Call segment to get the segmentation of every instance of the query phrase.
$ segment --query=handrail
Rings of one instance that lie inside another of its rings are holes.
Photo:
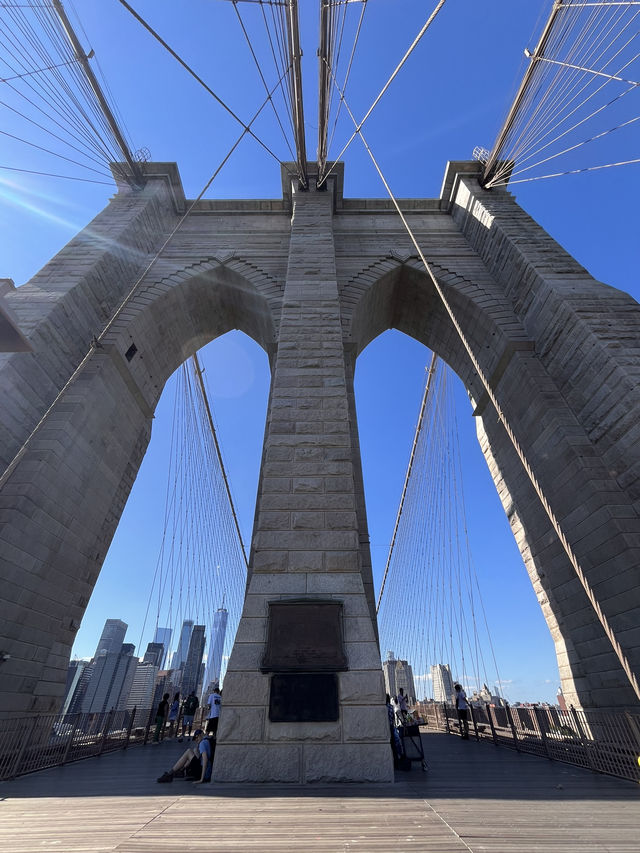
[[[626,712],[604,712],[571,708],[567,711],[545,706],[511,706],[501,707],[477,704],[472,709],[475,735],[476,739],[554,760],[579,766],[600,773],[640,783],[640,715]],[[428,726],[449,734],[458,735],[458,719],[455,707],[444,703],[418,703],[416,712],[425,719]]]

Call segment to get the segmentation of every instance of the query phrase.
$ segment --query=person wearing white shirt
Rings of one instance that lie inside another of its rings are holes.
[[[222,701],[221,691],[214,688],[214,692],[209,695],[207,702],[209,706],[209,715],[206,730],[207,734],[210,734],[216,737]]]
[[[469,706],[465,691],[459,683],[454,684],[455,696],[455,701],[461,735],[462,739],[469,739],[469,725],[468,720]]]

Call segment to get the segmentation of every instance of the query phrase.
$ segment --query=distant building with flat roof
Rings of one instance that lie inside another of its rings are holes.
[[[449,665],[437,664],[430,667],[431,674],[434,700],[441,703],[446,702],[450,704],[453,700],[454,691],[452,674]]]

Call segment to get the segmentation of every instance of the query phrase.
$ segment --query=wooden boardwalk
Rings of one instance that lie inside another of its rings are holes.
[[[423,736],[430,769],[424,774],[416,764],[410,773],[399,773],[394,786],[268,787],[193,786],[182,779],[162,786],[154,781],[174,760],[184,746],[174,743],[134,748],[0,784],[0,848],[7,853],[31,853],[54,850],[63,853],[255,853],[393,853],[397,851],[437,853],[635,853],[640,850],[640,786],[494,746],[436,733]]]

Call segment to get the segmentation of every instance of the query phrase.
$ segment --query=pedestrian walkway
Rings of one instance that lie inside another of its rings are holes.
[[[181,779],[162,785],[154,780],[174,762],[185,745],[173,742],[135,748],[0,783],[0,849],[16,853],[55,850],[64,853],[200,853],[323,853],[390,853],[395,850],[413,853],[636,853],[640,847],[640,788],[632,783],[528,755],[439,733],[422,736],[430,770],[424,774],[417,763],[410,772],[398,773],[396,784],[387,786],[359,786],[295,787],[194,785]]]

